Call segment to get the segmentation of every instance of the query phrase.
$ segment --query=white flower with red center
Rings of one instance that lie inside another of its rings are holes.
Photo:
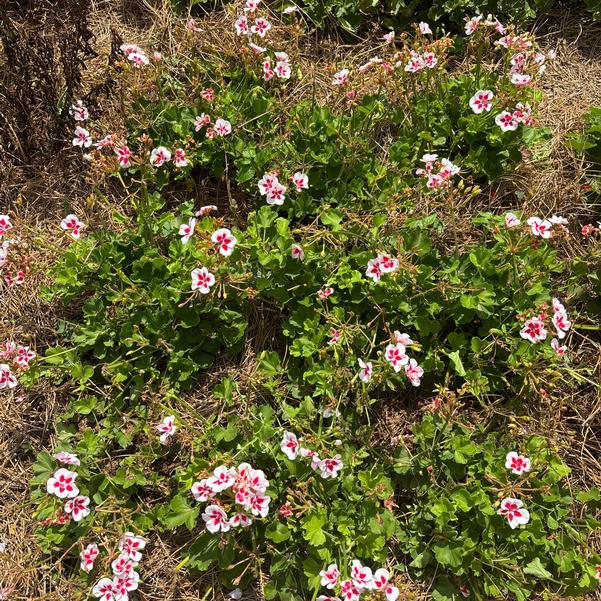
[[[205,521],[207,530],[211,533],[226,532],[230,530],[230,525],[228,517],[225,511],[217,505],[213,504],[206,507],[205,511],[202,514],[202,519]]]
[[[331,339],[328,341],[328,345],[332,345],[337,343],[340,339],[341,337],[341,333],[336,329],[331,327],[330,332]]]
[[[165,146],[160,146],[155,148],[151,151],[150,164],[156,167],[160,167],[171,159],[171,153]]]
[[[99,580],[92,590],[92,594],[101,601],[124,601],[122,595],[119,591],[119,589],[112,579],[106,577]]]
[[[440,160],[441,168],[439,174],[443,178],[447,179],[456,175],[460,173],[460,168],[449,160],[445,158]]]
[[[203,89],[200,94],[203,99],[208,102],[212,102],[214,99],[214,92],[213,88],[208,87],[210,88]]]
[[[74,137],[72,142],[73,146],[78,146],[82,148],[89,148],[92,144],[92,139],[89,131],[83,127],[77,126],[74,132]]]
[[[373,371],[372,362],[365,362],[359,358],[358,361],[359,367],[360,365],[359,377],[361,381],[366,383],[370,381]]]
[[[195,131],[198,132],[202,127],[210,124],[210,116],[205,114],[206,113],[201,113],[201,115],[195,117],[194,125],[195,127]]]
[[[511,451],[506,456],[505,467],[511,470],[511,472],[517,475],[521,475],[522,473],[530,471],[531,467],[531,462],[529,458],[524,456],[519,455],[517,452]]]
[[[211,139],[215,137],[216,136],[216,132],[215,131],[213,128],[208,128],[206,131],[206,137],[209,139]]]
[[[308,176],[302,172],[295,172],[291,178],[292,183],[295,185],[297,191],[300,192],[304,189],[308,189],[309,185]]]
[[[234,24],[235,29],[238,36],[243,35],[248,35],[250,32],[248,21],[246,15],[240,15]]]
[[[230,525],[232,528],[243,527],[249,527],[253,522],[252,518],[242,513],[236,513],[230,520]]]
[[[11,389],[17,386],[18,382],[17,378],[11,373],[10,367],[6,364],[0,364],[0,390],[6,388]]]
[[[325,479],[331,478],[335,478],[338,476],[338,472],[343,468],[343,463],[340,455],[336,455],[333,457],[324,459],[318,462],[316,470],[320,471],[321,477]]]
[[[268,480],[267,480],[263,471],[259,469],[254,469],[250,468],[248,471],[247,481],[249,486],[256,491],[263,493],[265,492],[269,484]]]
[[[473,17],[466,22],[465,28],[465,32],[468,36],[473,34],[479,26],[482,19],[481,15]]]
[[[480,114],[484,111],[489,112],[493,106],[492,101],[494,95],[491,90],[480,90],[470,99],[469,104],[475,114]]]
[[[385,594],[387,601],[396,601],[396,600],[399,596],[400,592],[398,588],[394,586],[390,585],[387,585],[384,589]]]
[[[128,597],[128,593],[137,589],[139,582],[139,574],[133,570],[116,576],[114,577],[114,585],[121,596],[119,601],[127,601]]]
[[[566,332],[570,329],[571,323],[568,318],[566,310],[562,303],[557,299],[553,297],[552,304],[554,313],[553,316],[552,321],[557,331],[557,338],[562,339],[566,336]]]
[[[345,580],[340,583],[341,585],[341,593],[344,601],[358,601],[362,592],[359,588],[355,586],[352,580]]]
[[[382,37],[385,42],[391,43],[393,42],[395,38],[395,34],[394,30],[391,30],[391,31],[383,35]]]
[[[327,300],[329,296],[330,296],[334,293],[334,289],[331,287],[324,287],[317,292],[318,297],[322,300]]]
[[[507,111],[503,111],[495,117],[495,123],[500,127],[503,132],[510,131],[515,131],[519,124],[512,114]]]
[[[291,77],[291,69],[290,65],[286,62],[282,61],[278,61],[275,66],[274,71],[278,78],[286,80]]]
[[[407,333],[401,333],[397,330],[396,329],[393,333],[393,338],[395,342],[396,343],[400,343],[404,345],[405,346],[407,346],[415,344],[413,340],[411,338]]]
[[[191,277],[192,281],[191,288],[192,291],[198,290],[202,294],[207,294],[210,292],[210,288],[215,284],[215,276],[205,267],[204,267],[194,269],[191,273]]]
[[[93,568],[95,560],[99,554],[99,549],[96,543],[91,543],[86,546],[80,553],[80,569],[87,573],[89,573]]]
[[[393,257],[383,254],[378,254],[377,258],[379,262],[380,271],[383,273],[392,273],[398,270],[399,266],[399,260]]]
[[[423,21],[418,24],[418,25],[420,32],[424,35],[428,34],[432,34],[432,31],[428,23]]]
[[[464,598],[468,598],[470,596],[470,592],[467,586],[463,585],[459,585],[458,589],[460,593]]]
[[[263,18],[257,18],[254,24],[251,28],[251,33],[259,35],[262,39],[266,34],[271,28],[271,23],[267,19]]]
[[[385,354],[385,359],[390,363],[394,370],[397,374],[401,369],[401,368],[409,363],[409,359],[406,354],[404,345],[400,343],[386,345]]]
[[[67,498],[73,498],[78,496],[79,490],[75,482],[78,474],[64,468],[60,468],[55,471],[54,475],[48,479],[46,487],[49,494],[53,494],[62,499]]]
[[[266,195],[266,200],[268,204],[273,205],[283,205],[285,198],[286,186],[282,185],[281,183],[277,182],[270,188]]]
[[[257,55],[261,54],[266,51],[266,48],[258,45],[251,42],[249,42],[248,45],[249,47],[255,55]]]
[[[522,223],[521,222],[518,217],[514,214],[510,212],[507,212],[504,219],[505,221],[505,227],[509,229],[520,225]]]
[[[4,214],[0,214],[0,237],[1,237],[8,231],[13,228],[11,221],[9,216]]]
[[[552,235],[552,225],[550,221],[546,220],[542,220],[537,217],[531,217],[527,220],[527,224],[531,227],[531,231],[533,235],[541,237],[545,239],[549,239]]]
[[[190,218],[187,224],[180,224],[178,233],[181,238],[182,244],[187,244],[194,232],[196,223],[196,218]]]
[[[279,183],[277,176],[274,174],[266,173],[258,182],[258,186],[260,194],[264,196],[268,194],[272,189],[276,185]]]
[[[130,54],[135,52],[140,53],[144,53],[143,49],[138,46],[134,44],[127,44],[125,43],[120,46],[120,49],[126,56]]]
[[[533,125],[534,121],[531,115],[532,110],[530,104],[517,103],[514,111],[513,112],[513,116],[519,123],[523,123],[525,125]]]
[[[551,342],[551,346],[554,351],[557,355],[561,357],[565,354],[567,350],[567,346],[565,345],[561,345],[557,338],[553,338]]]
[[[362,589],[368,588],[371,586],[373,579],[372,571],[369,567],[363,566],[359,560],[356,559],[351,562],[351,576],[353,583],[357,588]]]
[[[174,156],[173,158],[174,164],[178,167],[185,167],[189,164],[186,155],[185,150],[181,148],[177,148],[174,152]]]
[[[73,521],[78,522],[83,518],[90,514],[90,507],[89,509],[90,499],[86,496],[75,496],[77,497],[67,500],[64,506],[64,512],[71,515]]]
[[[290,460],[294,460],[297,458],[299,451],[299,445],[298,440],[295,434],[290,432],[285,432],[280,447],[282,451]]]
[[[533,343],[536,343],[546,339],[547,333],[544,322],[540,317],[536,316],[529,319],[525,322],[524,326],[520,332],[521,337]]]
[[[594,577],[600,581],[601,581],[601,565],[596,565],[595,568],[596,573]]]
[[[69,109],[69,113],[73,118],[76,121],[82,122],[87,120],[89,117],[89,111],[84,105],[82,100],[77,100],[76,103],[71,105]]]
[[[374,258],[369,260],[367,266],[365,274],[369,278],[374,279],[374,282],[379,282],[381,278],[382,273],[381,266],[379,258]]]
[[[301,246],[297,245],[298,244],[293,244],[291,247],[291,257],[294,259],[301,260],[299,261],[304,261],[305,257],[305,255],[304,251]]]
[[[412,50],[410,51],[411,57],[409,61],[405,66],[404,71],[411,73],[415,73],[425,68],[426,66],[425,62],[421,55]]]
[[[438,58],[437,57],[434,53],[430,52],[425,52],[422,56],[422,60],[425,67],[431,69],[435,67],[436,66],[438,62]]]
[[[340,85],[338,86],[345,85],[349,80],[349,69],[345,68],[335,73],[333,77],[332,85]]]
[[[52,456],[59,461],[59,463],[66,465],[72,465],[79,466],[80,462],[79,458],[74,454],[64,451],[56,453]]]
[[[372,583],[369,588],[376,590],[384,590],[390,578],[390,572],[384,568],[379,568],[373,575]]]
[[[246,0],[244,10],[248,12],[253,13],[256,11],[261,0]]]
[[[61,222],[59,226],[75,239],[79,239],[81,235],[81,230],[85,228],[85,224],[78,219],[76,215],[72,214],[68,214]]]
[[[519,87],[523,87],[529,85],[532,79],[530,75],[516,71],[512,73],[511,78],[511,82],[515,85]]]
[[[128,168],[132,165],[130,160],[132,156],[131,150],[129,149],[127,145],[122,145],[114,148],[115,152],[117,156],[118,162],[121,168]]]
[[[17,346],[14,342],[10,341],[5,341],[4,345],[0,345],[0,358],[5,359],[12,359],[17,351]]]
[[[146,54],[142,52],[133,52],[127,55],[128,60],[136,67],[141,67],[146,65],[150,62]]]
[[[132,571],[137,566],[137,562],[131,559],[131,557],[126,553],[120,553],[118,557],[111,563],[111,567],[114,575],[119,576],[117,575],[125,574]]]
[[[107,146],[110,148],[114,148],[115,144],[115,142],[112,134],[108,134],[103,138],[96,143],[95,146],[100,149],[105,148],[103,147]]]
[[[510,527],[514,529],[519,525],[528,523],[530,516],[529,512],[524,508],[521,500],[507,497],[509,498],[502,499],[500,508],[497,510],[497,514],[501,515],[507,518]]]
[[[268,81],[274,77],[275,73],[271,66],[271,58],[267,58],[263,61],[262,65],[263,71],[263,77],[265,81]]]
[[[213,475],[207,481],[208,485],[214,493],[217,493],[227,489],[233,486],[235,482],[235,479],[233,470],[223,465],[214,469]]]
[[[299,8],[295,5],[291,5],[283,9],[283,14],[291,14],[297,11],[298,9]]]
[[[270,497],[261,493],[257,493],[250,496],[248,503],[248,507],[254,516],[266,517],[268,513],[269,509]]]
[[[232,129],[231,123],[229,121],[219,118],[215,122],[214,128],[217,135],[222,137],[227,135],[231,133]]]
[[[423,377],[424,371],[417,363],[415,359],[412,358],[404,367],[406,376],[407,376],[410,382],[414,387],[418,387],[421,383],[421,378]]]
[[[36,353],[28,348],[20,345],[17,348],[16,355],[13,360],[13,363],[22,369],[25,370],[29,369],[29,365],[32,360],[36,358]]]
[[[209,483],[207,479],[203,479],[194,483],[191,488],[191,492],[194,498],[198,502],[206,502],[210,498],[214,497],[215,493]]]
[[[162,444],[166,444],[169,437],[173,435],[176,432],[177,428],[175,424],[175,416],[171,415],[164,418],[161,423],[155,426],[156,430],[161,433],[159,440]]]
[[[445,186],[445,180],[438,174],[430,174],[426,184],[429,189],[436,189]]]
[[[218,244],[219,252],[222,256],[226,256],[226,257],[231,255],[237,242],[237,240],[232,234],[230,230],[226,228],[222,228],[217,230],[212,234],[211,239],[213,242]]]
[[[141,561],[142,557],[141,551],[145,548],[146,544],[145,539],[131,532],[126,532],[120,541],[118,546],[119,550],[126,554],[135,562]]]
[[[12,271],[6,273],[4,278],[8,286],[11,287],[15,285],[20,285],[24,283],[25,278],[25,274],[22,270],[15,273],[14,275]]]
[[[321,578],[321,586],[322,586],[328,589],[333,589],[336,585],[340,576],[340,573],[337,564],[332,563],[325,569],[320,571],[319,575]]]
[[[197,217],[201,217],[209,214],[218,210],[216,205],[207,205],[202,207],[195,213],[196,218]]]

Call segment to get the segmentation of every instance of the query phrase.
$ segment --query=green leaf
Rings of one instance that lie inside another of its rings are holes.
[[[193,530],[200,511],[200,507],[190,507],[187,498],[181,495],[176,495],[169,504],[170,513],[169,513],[163,517],[162,522],[167,528],[172,529],[185,524],[189,530]]]
[[[546,570],[541,561],[540,558],[536,558],[526,565],[523,571],[526,574],[532,575],[544,579],[548,579],[552,577],[552,574]]]
[[[460,356],[459,351],[452,351],[454,352],[447,353],[447,355],[451,361],[454,370],[458,375],[462,377],[466,375],[466,372],[464,367]]]
[[[433,548],[436,560],[441,564],[453,568],[457,568],[462,565],[462,560],[461,545],[445,544],[437,543]]]

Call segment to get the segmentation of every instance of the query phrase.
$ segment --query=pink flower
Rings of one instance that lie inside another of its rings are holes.
[[[291,77],[291,67],[287,62],[279,61],[276,64],[274,71],[278,78],[286,80]]]
[[[231,123],[229,121],[219,118],[215,121],[214,129],[216,134],[222,137],[227,135],[231,133],[232,129]]]
[[[261,0],[246,0],[244,10],[253,13],[256,11]]]
[[[36,353],[27,347],[19,345],[16,351],[16,355],[13,360],[13,363],[22,369],[25,370],[29,369],[29,365],[32,360],[36,358]]]
[[[13,278],[13,272],[9,270],[6,274],[4,278],[6,282],[9,287],[16,285],[20,285],[23,284],[25,277],[24,271],[18,271]]]
[[[411,383],[414,387],[418,387],[421,383],[421,379],[423,375],[424,371],[417,363],[415,359],[409,359],[409,363],[404,366],[406,375]]]
[[[122,596],[117,586],[112,579],[106,577],[99,580],[92,590],[92,594],[101,601],[122,601]]]
[[[560,344],[557,338],[553,338],[551,342],[551,346],[555,353],[561,357],[565,354],[567,350],[567,346],[563,345],[564,346],[560,345]]]
[[[251,42],[248,43],[249,48],[253,51],[253,53],[257,55],[262,53],[266,51],[266,48],[258,45]]]
[[[139,562],[142,558],[141,551],[145,548],[146,544],[145,539],[131,532],[126,532],[120,541],[118,546],[119,550],[126,554],[135,562]]]
[[[196,117],[194,123],[196,133],[197,132],[204,126],[208,125],[210,122],[210,116],[205,114],[206,113],[201,113],[201,115],[197,116]]]
[[[331,338],[328,342],[329,346],[335,344],[339,341],[341,337],[341,333],[336,329],[335,328],[331,328],[330,333]]]
[[[587,224],[581,227],[581,232],[582,236],[586,236],[585,237],[594,233],[599,230],[592,224]]]
[[[492,107],[492,100],[494,96],[493,92],[490,90],[480,90],[470,99],[469,104],[472,109],[474,113],[479,114],[485,111],[489,112]]]
[[[322,300],[325,300],[334,293],[334,289],[331,287],[324,287],[317,292],[318,297]]]
[[[120,555],[111,563],[111,567],[114,575],[119,575],[127,573],[132,571],[136,567],[138,562],[134,561],[127,553],[120,553]]]
[[[390,363],[394,370],[397,374],[401,369],[401,367],[406,365],[410,362],[405,352],[405,346],[399,342],[394,345],[390,344],[386,346],[385,353],[385,359]]]
[[[531,227],[531,231],[533,235],[543,237],[541,238],[547,239],[552,236],[552,224],[547,220],[542,220],[537,217],[531,217],[527,220],[527,224]]]
[[[46,487],[49,494],[54,494],[60,499],[77,497],[79,493],[79,489],[75,483],[78,474],[64,468],[60,468],[55,471],[54,475],[48,479]]]
[[[108,134],[103,138],[96,143],[96,147],[100,149],[105,147],[106,145],[110,148],[114,148],[115,144],[112,134]]]
[[[557,338],[561,339],[565,338],[567,331],[571,328],[571,323],[568,318],[565,309],[558,299],[554,298],[552,302],[553,302],[553,307],[554,313],[552,319],[553,325],[555,326],[557,333]]]
[[[421,70],[426,67],[425,61],[420,54],[412,50],[411,51],[411,58],[409,62],[405,66],[404,71],[411,73],[415,73]]]
[[[210,288],[215,284],[215,276],[205,267],[194,269],[191,273],[192,282],[191,289],[192,291],[197,290],[202,294],[207,294],[210,292]]]
[[[415,344],[414,342],[409,335],[405,333],[401,333],[397,330],[393,331],[393,336],[395,343],[399,343],[405,346],[407,346]]]
[[[191,31],[193,31],[199,33],[204,31],[204,30],[197,26],[195,21],[192,17],[187,21],[186,26],[186,28]]]
[[[432,34],[432,31],[428,23],[421,21],[418,26],[421,33],[424,35],[428,34]]]
[[[177,148],[174,152],[174,162],[177,167],[184,167],[188,165],[188,159],[187,161],[185,150],[181,148]]]
[[[373,370],[371,362],[365,362],[359,358],[358,361],[360,367],[359,376],[360,380],[366,383],[369,382],[372,376],[372,372]]]
[[[153,60],[156,62],[161,62],[163,58],[161,52],[155,51],[153,53]]]
[[[529,512],[523,508],[523,504],[521,500],[507,497],[501,501],[501,507],[497,510],[497,514],[504,516],[508,519],[509,526],[514,529],[519,525],[528,523],[530,516]]]
[[[280,448],[285,455],[291,460],[295,460],[297,458],[299,451],[299,445],[298,440],[295,434],[290,432],[285,432],[281,443]]]
[[[297,11],[298,9],[298,7],[294,5],[290,5],[283,10],[283,14],[291,14]]]
[[[212,498],[215,494],[207,479],[203,479],[194,483],[191,488],[191,492],[195,500],[199,502],[206,502],[210,498]]]
[[[525,472],[530,471],[531,467],[531,462],[529,458],[520,455],[516,452],[512,451],[507,454],[506,457],[505,467],[511,470],[513,474],[520,475]]]
[[[249,29],[248,20],[245,15],[240,15],[234,24],[235,29],[238,36],[242,35],[246,35],[250,33]]]
[[[76,121],[82,122],[87,120],[89,117],[89,112],[87,108],[83,104],[83,100],[77,100],[75,104],[71,105],[69,109],[69,113],[74,119]]]
[[[506,111],[504,111],[497,115],[495,119],[495,123],[500,127],[503,132],[516,130],[519,124],[512,114]]]
[[[202,206],[195,214],[196,217],[201,217],[207,215],[212,212],[217,210],[217,206],[213,205],[205,205],[207,206]]]
[[[271,67],[271,58],[266,58],[268,59],[264,60],[262,65],[263,69],[263,76],[264,80],[268,81],[272,78],[274,77],[275,73],[274,71]]]
[[[336,564],[332,563],[325,569],[320,571],[319,575],[321,578],[321,586],[322,586],[328,589],[333,589],[336,585],[340,576],[339,570]]]
[[[75,214],[69,214],[61,221],[60,226],[63,230],[65,230],[75,239],[79,239],[81,234],[81,230],[86,227],[84,223],[79,220]]]
[[[515,86],[521,87],[529,85],[531,81],[531,76],[527,74],[518,72],[513,72],[511,76],[511,81]]]
[[[160,167],[171,159],[171,152],[166,148],[162,146],[158,146],[152,150],[150,159],[150,163],[156,167]]]
[[[17,386],[18,382],[16,377],[12,373],[9,366],[6,364],[0,364],[0,390],[5,389],[3,388],[11,389]]]
[[[482,15],[477,16],[473,17],[466,22],[465,28],[465,32],[468,36],[473,34],[475,32],[479,25],[482,19]]]
[[[297,245],[298,244],[293,244],[291,247],[291,257],[294,259],[301,260],[299,261],[304,261],[305,257],[305,253],[301,246]]]
[[[296,188],[299,193],[304,189],[309,189],[308,176],[301,172],[295,172],[291,179]]]
[[[436,55],[434,53],[430,52],[425,52],[422,56],[422,60],[425,67],[430,69],[434,68],[437,64],[438,63],[438,59]]]
[[[92,144],[92,140],[89,130],[79,126],[75,128],[74,137],[72,142],[73,146],[78,146],[82,148],[89,148]]]
[[[87,573],[89,573],[93,568],[95,560],[99,554],[99,550],[97,544],[93,543],[87,545],[80,553],[80,569]]]
[[[518,217],[514,214],[510,212],[508,212],[505,216],[505,227],[509,229],[520,225],[521,223]]]
[[[521,337],[533,343],[535,343],[546,339],[547,333],[544,326],[544,321],[535,316],[526,321],[523,328],[520,332]]]
[[[272,28],[271,23],[267,19],[263,18],[257,18],[254,24],[251,28],[251,32],[258,35],[262,38],[265,37],[266,33]]]
[[[470,592],[467,586],[463,585],[460,585],[458,588],[459,591],[462,596],[466,598],[470,596]]]
[[[114,149],[117,156],[118,161],[121,168],[129,168],[131,165],[130,159],[132,155],[131,151],[125,144]]]
[[[13,228],[11,221],[9,216],[4,214],[0,214],[0,237],[1,237],[9,230]]]
[[[196,218],[190,218],[187,224],[184,223],[180,225],[178,233],[181,238],[181,242],[185,245],[189,241],[193,234],[195,229],[196,222]]]
[[[57,459],[61,464],[68,465],[72,465],[79,466],[80,462],[79,458],[74,454],[64,451],[56,453],[52,456]]]
[[[203,99],[208,102],[212,102],[214,99],[214,90],[210,87],[203,90],[202,90],[200,94]]]
[[[363,566],[359,560],[356,559],[351,562],[351,576],[353,583],[355,587],[361,590],[370,587],[373,581],[373,577],[371,569],[365,566]]]
[[[235,481],[233,470],[223,465],[214,469],[213,476],[207,479],[207,484],[211,489],[215,493],[221,492],[233,486]]]
[[[171,415],[166,417],[165,417],[161,423],[155,426],[156,430],[161,433],[159,439],[162,444],[166,444],[169,437],[173,435],[176,432],[177,428],[175,425],[175,416]]]
[[[71,514],[73,521],[78,522],[83,518],[90,514],[90,510],[89,506],[90,500],[88,496],[75,496],[77,497],[67,500],[64,506],[64,513]]]
[[[222,228],[217,230],[212,234],[211,239],[213,242],[218,244],[219,252],[222,256],[226,256],[226,257],[231,255],[237,242],[237,240],[232,234],[230,230],[226,228]]]
[[[385,42],[391,43],[393,42],[395,38],[395,34],[394,30],[391,31],[383,35],[383,38]]]
[[[343,463],[340,455],[336,455],[333,457],[324,459],[318,463],[317,470],[321,472],[320,474],[322,478],[326,479],[331,478],[335,478],[338,476],[338,472],[343,468]]]
[[[283,519],[285,519],[293,515],[292,507],[290,502],[285,503],[279,507],[278,512],[278,518]]]
[[[349,80],[349,69],[345,68],[335,73],[333,77],[332,85],[345,85]]]

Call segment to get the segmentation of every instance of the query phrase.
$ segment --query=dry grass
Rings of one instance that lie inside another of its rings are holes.
[[[580,189],[584,165],[563,143],[565,133],[581,128],[583,115],[593,103],[601,106],[601,26],[583,22],[580,18],[568,14],[552,23],[544,37],[550,46],[558,46],[558,58],[547,80],[544,98],[539,109],[542,124],[550,127],[553,135],[542,159],[533,153],[521,168],[505,180],[490,205],[515,207],[517,191],[525,211],[544,214],[563,213],[584,222],[592,213]],[[48,563],[33,544],[35,521],[28,503],[30,467],[37,452],[53,448],[53,421],[64,405],[63,391],[43,382],[31,390],[4,394],[0,408],[0,541],[6,543],[6,553],[0,553],[0,586],[11,592],[11,599],[48,601],[85,598],[86,592],[70,581],[60,562]],[[54,253],[45,245],[62,243],[55,226],[68,209],[85,217],[90,210],[90,190],[80,170],[72,169],[73,154],[65,153],[34,167],[4,165],[4,181],[0,183],[1,210],[18,216],[16,222],[28,230],[27,239],[33,253],[36,276],[18,291],[1,291],[0,314],[4,316],[3,336],[20,338],[35,333],[38,350],[51,343],[56,333],[56,317],[53,307],[39,300],[38,289],[44,282],[47,265]],[[573,482],[586,486],[601,485],[601,395],[594,383],[599,380],[601,349],[598,339],[582,338],[579,359],[590,368],[590,381],[577,390],[556,390],[541,399],[541,406],[532,411],[533,419],[514,424],[524,433],[543,433],[551,437],[574,471]],[[156,5],[146,1],[97,0],[90,18],[95,36],[93,44],[98,56],[89,63],[87,79],[91,84],[103,84],[104,71],[113,33],[144,47],[172,54],[182,51],[182,34],[192,44],[197,35],[184,29],[181,19],[173,28],[174,18],[164,3]],[[144,561],[144,587],[138,594],[141,600],[211,600],[224,598],[218,582],[210,576],[200,581],[179,568],[181,542],[167,535],[154,538]],[[224,365],[215,371],[215,379],[185,400],[195,414],[212,410],[210,389],[222,376],[236,373],[244,382],[252,382],[257,351],[274,346],[275,324],[263,318],[255,320],[241,363]],[[296,52],[304,73],[315,77],[319,89],[329,89],[329,68],[353,49],[358,63],[364,44],[348,48],[334,37],[327,40],[313,38],[298,45]],[[397,410],[381,415],[380,436],[392,440],[407,436],[414,412]],[[202,27],[211,32],[202,38],[224,43],[220,25],[223,16],[209,16]],[[427,598],[428,594],[419,584],[405,581],[401,599]],[[313,94],[314,90],[305,83],[288,92],[293,99]],[[97,109],[110,112],[110,103],[100,94]],[[233,53],[233,35],[227,34],[226,48]],[[261,598],[250,590],[244,598]],[[43,245],[37,232],[46,232]]]

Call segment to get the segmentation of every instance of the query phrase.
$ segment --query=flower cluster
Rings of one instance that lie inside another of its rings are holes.
[[[276,76],[281,79],[288,80],[291,76],[291,68],[288,54],[284,52],[275,52],[275,64],[272,68],[271,58],[267,57],[262,63],[263,71],[263,78],[267,81]]]
[[[552,298],[552,305],[553,314],[551,318],[551,322],[556,331],[556,338],[552,339],[551,346],[556,353],[561,356],[565,354],[567,347],[560,345],[559,341],[565,338],[571,326],[571,324],[564,306],[557,298]],[[541,311],[540,313],[526,320],[523,327],[520,332],[521,337],[533,343],[537,343],[546,339],[547,335],[545,320],[547,316],[545,312]]]
[[[310,459],[312,469],[320,474],[323,479],[336,478],[339,472],[343,467],[343,463],[339,454],[322,460],[316,452],[305,447],[301,447],[295,434],[290,432],[285,432],[280,445],[282,452],[292,461],[296,460],[298,456]]]
[[[533,125],[534,121],[531,115],[532,110],[529,104],[525,104],[518,102],[512,112],[505,110],[498,114],[495,118],[495,123],[500,127],[503,132],[516,130],[520,124],[527,125]]]
[[[451,186],[453,176],[457,175],[460,171],[459,167],[455,165],[449,160],[445,158],[439,160],[437,154],[424,154],[421,159],[424,164],[424,168],[418,168],[415,173],[419,176],[427,178],[426,184],[429,189],[439,189]],[[438,171],[435,173],[436,168]]]
[[[383,568],[377,569],[374,573],[369,567],[363,566],[360,560],[356,559],[351,562],[350,578],[342,580],[338,564],[331,564],[319,573],[321,580],[321,585],[329,590],[338,590],[341,597],[335,597],[324,595],[317,596],[317,601],[358,601],[363,593],[373,594],[382,593],[384,598],[388,601],[396,601],[399,595],[399,589],[390,583],[391,575],[387,569]],[[381,598],[369,596],[371,598]]]
[[[63,509],[64,516],[70,516],[74,522],[78,522],[90,514],[90,501],[89,497],[79,494],[80,491],[75,481],[79,475],[75,472],[61,467],[47,480],[46,489],[49,494],[54,495],[60,499],[66,499]],[[61,463],[78,466],[80,463],[77,457],[69,453],[63,454],[55,454],[55,458]]]
[[[138,68],[149,64],[149,60],[147,55],[141,48],[136,45],[132,44],[121,44],[120,49],[126,57],[132,64],[134,66]]]
[[[73,214],[69,214],[61,221],[60,225],[61,229],[65,230],[71,237],[77,240],[81,237],[81,230],[86,227],[85,223],[79,220],[77,216]]]
[[[142,550],[146,547],[146,542],[142,537],[130,532],[126,532],[120,541],[118,546],[120,553],[116,559],[111,563],[113,577],[102,577],[92,589],[92,594],[101,601],[127,601],[129,592],[137,590],[139,582],[139,575],[135,570],[142,559]],[[82,554],[82,565],[84,559]],[[93,558],[92,563],[91,570],[93,566]]]
[[[259,192],[262,196],[266,196],[267,203],[271,205],[282,205],[285,199],[285,195],[287,188],[282,184],[279,181],[276,173],[265,173],[258,183]]]
[[[214,469],[213,475],[196,482],[191,486],[191,493],[197,502],[206,502],[211,501],[202,514],[207,530],[212,533],[226,532],[233,528],[251,526],[254,517],[267,517],[271,498],[265,492],[270,484],[262,470],[254,469],[247,463],[242,463],[237,467],[227,467],[223,465]],[[226,512],[226,505],[235,512],[230,518]],[[221,499],[216,500],[219,494]]]
[[[366,276],[374,280],[374,282],[379,282],[383,274],[392,273],[396,272],[399,267],[399,261],[398,259],[385,254],[379,253],[376,258],[370,259],[368,262],[366,272]]]
[[[0,346],[0,359],[9,362],[24,372],[29,369],[31,361],[36,358],[36,353],[26,346],[18,345],[11,341],[7,341]],[[0,389],[7,388],[14,388],[19,382],[12,372],[10,366],[6,363],[0,363]]]
[[[8,287],[24,284],[25,279],[25,275],[29,268],[29,255],[24,257],[25,265],[19,264],[17,271],[9,271],[4,274],[4,280]],[[13,238],[15,239],[3,240],[0,246],[0,269],[4,267],[9,261],[9,248],[22,246],[21,242],[19,238]],[[9,231],[14,228],[9,215],[0,214],[0,240]]]
[[[414,73],[426,68],[432,69],[438,64],[438,57],[432,52],[428,52],[420,53],[414,50],[410,50],[410,58],[404,68],[405,72]]]

